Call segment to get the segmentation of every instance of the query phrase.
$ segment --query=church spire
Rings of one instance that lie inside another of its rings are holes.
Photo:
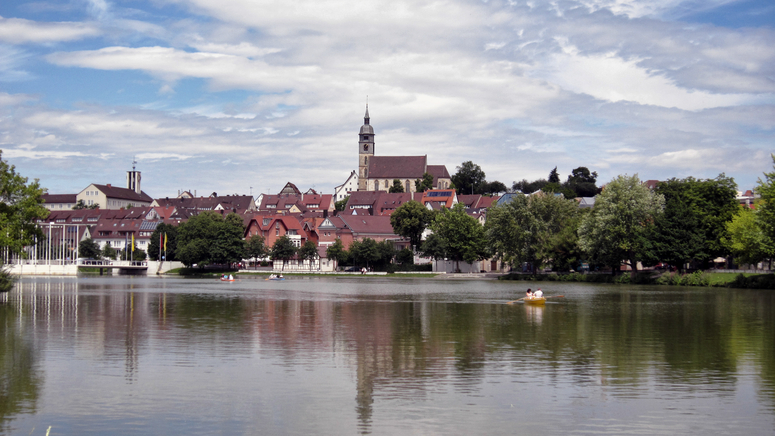
[[[364,117],[364,123],[365,125],[369,125],[370,123],[370,118],[368,108],[368,102],[366,105],[366,109]]]

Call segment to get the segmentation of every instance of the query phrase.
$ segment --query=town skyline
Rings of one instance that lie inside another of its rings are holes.
[[[775,125],[775,6],[765,0],[619,0],[569,0],[561,2],[369,2],[356,7],[334,1],[302,2],[293,10],[275,1],[221,0],[182,0],[168,4],[147,1],[91,0],[58,2],[2,2],[0,10],[0,147],[4,159],[54,194],[77,192],[92,183],[123,185],[124,175],[136,158],[147,194],[157,199],[186,189],[205,195],[277,193],[287,182],[328,194],[358,168],[358,132],[367,100],[375,132],[376,156],[429,156],[427,161],[446,166],[452,175],[465,160],[479,164],[488,178],[510,186],[516,180],[545,178],[555,166],[563,179],[581,165],[599,173],[598,184],[604,184],[621,174],[638,174],[641,179],[734,177],[741,192],[752,188],[770,165]]]

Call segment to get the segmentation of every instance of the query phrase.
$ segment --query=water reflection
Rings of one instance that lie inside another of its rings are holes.
[[[772,292],[749,291],[573,287],[562,290],[568,298],[541,306],[500,304],[509,299],[496,284],[478,284],[482,290],[430,283],[311,281],[274,289],[259,281],[222,289],[198,280],[118,279],[36,279],[23,281],[18,289],[1,297],[0,317],[4,330],[2,348],[2,423],[25,416],[47,415],[36,407],[46,375],[39,362],[43,355],[60,363],[76,361],[92,367],[101,377],[120,367],[124,385],[111,384],[113,390],[144,394],[143,401],[182,400],[179,421],[191,420],[189,431],[205,433],[215,428],[187,409],[196,396],[213,389],[227,405],[250,396],[264,409],[229,413],[247,429],[260,418],[279,420],[285,433],[348,428],[361,433],[389,432],[411,425],[423,432],[463,433],[476,430],[460,423],[461,415],[482,414],[480,424],[495,433],[508,430],[516,419],[522,422],[536,414],[552,419],[580,407],[608,417],[612,401],[634,401],[638,405],[617,413],[638,418],[619,430],[655,430],[656,420],[681,422],[681,406],[697,412],[695,425],[711,425],[701,419],[709,411],[693,409],[699,401],[727,400],[709,405],[720,418],[740,413],[733,404],[743,403],[741,387],[752,383],[764,414],[741,427],[755,430],[772,421],[775,405],[775,307]],[[314,412],[312,425],[279,417],[267,402]],[[577,430],[584,418],[564,419],[533,428],[556,434]],[[641,400],[671,403],[650,410],[665,414],[652,420],[640,415]],[[199,386],[174,381],[173,369],[188,376],[214,379]],[[583,422],[585,431],[599,432],[611,424],[603,419],[598,423]],[[455,422],[458,427],[426,421],[429,414]],[[262,386],[274,386],[270,397],[255,392]],[[330,417],[315,413],[315,408],[333,408]],[[217,378],[221,368],[228,368],[229,379]],[[168,397],[160,398],[157,385],[166,387]],[[304,377],[305,372],[331,377]],[[429,288],[412,293],[409,286]],[[546,402],[546,409],[536,409],[537,402]],[[67,395],[52,388],[50,395]],[[156,373],[173,374],[162,380]],[[486,398],[501,398],[494,405]]]

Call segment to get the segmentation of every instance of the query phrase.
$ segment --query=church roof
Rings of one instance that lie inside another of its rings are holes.
[[[374,156],[369,159],[369,165],[368,178],[373,179],[379,178],[390,179],[416,179],[421,178],[426,171],[427,163],[427,156]]]

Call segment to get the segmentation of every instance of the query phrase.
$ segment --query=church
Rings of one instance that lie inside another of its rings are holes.
[[[393,180],[399,180],[404,187],[404,192],[416,192],[415,180],[421,180],[426,172],[433,176],[433,189],[449,189],[451,185],[451,178],[445,165],[428,165],[427,156],[375,156],[375,134],[370,122],[369,112],[367,104],[363,124],[360,129],[358,146],[359,156],[358,191],[366,191],[389,190],[393,185]]]

